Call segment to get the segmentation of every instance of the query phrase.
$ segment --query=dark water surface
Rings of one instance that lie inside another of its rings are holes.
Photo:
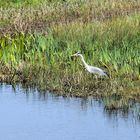
[[[15,92],[10,85],[1,85],[0,88],[0,140],[140,140],[140,122],[134,117],[132,113],[126,115],[121,113],[117,113],[115,112],[110,114],[104,110],[102,103],[96,100],[90,99],[69,98],[57,97],[51,94],[41,94],[36,91],[30,91],[26,93],[24,90],[18,87]]]

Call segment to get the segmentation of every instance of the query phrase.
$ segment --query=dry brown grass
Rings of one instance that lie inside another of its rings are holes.
[[[4,33],[7,32],[17,31],[22,32],[41,31],[41,32],[47,28],[55,24],[67,24],[71,22],[81,22],[86,23],[98,21],[102,22],[102,21],[106,20],[110,20],[117,17],[123,16],[127,16],[131,14],[139,13],[140,11],[140,2],[136,0],[132,2],[124,0],[110,0],[106,1],[102,0],[98,1],[97,0],[93,1],[89,0],[87,1],[83,0],[82,2],[78,2],[74,1],[75,2],[59,3],[47,5],[44,1],[44,3],[34,7],[35,6],[21,6],[17,8],[13,7],[6,8],[2,7],[1,6],[0,13],[0,22],[1,28],[0,26],[0,31]]]

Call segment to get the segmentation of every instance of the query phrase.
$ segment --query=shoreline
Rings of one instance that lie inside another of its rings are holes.
[[[128,80],[112,79],[98,79],[98,81],[95,79],[91,79],[93,80],[88,83],[83,85],[84,84],[79,85],[81,84],[74,85],[73,82],[74,81],[69,81],[69,85],[65,83],[65,84],[61,82],[62,83],[54,83],[51,79],[51,81],[44,80],[44,82],[38,81],[39,74],[37,75],[36,75],[35,79],[31,79],[26,77],[22,75],[23,79],[21,81],[21,77],[19,78],[20,75],[15,74],[14,76],[12,75],[2,80],[0,74],[0,79],[1,83],[5,83],[10,84],[14,86],[15,85],[21,84],[25,89],[35,88],[36,89],[40,92],[45,92],[49,91],[53,94],[58,95],[56,96],[71,97],[86,98],[90,97],[100,99],[105,101],[105,109],[110,110],[127,109],[131,108],[129,105],[130,101],[137,102],[139,103],[140,101],[140,88],[139,86],[140,82],[139,80],[135,81],[132,81],[128,82]]]

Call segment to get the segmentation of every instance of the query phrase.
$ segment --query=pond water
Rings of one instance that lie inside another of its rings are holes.
[[[49,93],[43,94],[36,91],[28,91],[23,90],[20,86],[14,89],[9,85],[1,85],[0,88],[0,140],[140,140],[140,123],[133,115],[133,113],[125,114],[117,112],[111,113],[105,111],[103,105],[100,101],[93,99],[67,98],[59,97]]]

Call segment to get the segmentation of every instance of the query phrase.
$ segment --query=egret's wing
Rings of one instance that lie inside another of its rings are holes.
[[[97,67],[90,66],[90,72],[93,73],[101,75],[103,75],[107,76],[107,74],[101,69]]]

